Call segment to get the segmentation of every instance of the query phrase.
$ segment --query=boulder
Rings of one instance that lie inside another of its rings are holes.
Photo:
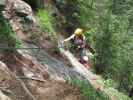
[[[14,10],[18,13],[23,16],[29,16],[27,15],[32,14],[32,10],[30,6],[25,2],[20,0],[14,0]]]
[[[22,16],[33,22],[35,22],[35,17],[34,19],[33,14],[31,6],[25,2],[21,0],[14,0],[13,3],[13,8],[18,15],[21,16]]]
[[[16,20],[16,17],[24,17],[25,19],[31,22],[35,22],[35,20],[31,6],[25,2],[21,0],[7,0],[7,3],[5,9],[7,10],[3,11],[3,16],[7,19],[12,19],[12,17],[13,15]],[[17,16],[16,15],[17,13]]]

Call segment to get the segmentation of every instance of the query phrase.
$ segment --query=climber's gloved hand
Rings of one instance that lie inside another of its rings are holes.
[[[82,48],[80,47],[82,46],[78,46],[78,49]]]

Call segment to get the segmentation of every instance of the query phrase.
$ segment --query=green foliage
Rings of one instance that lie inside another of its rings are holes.
[[[94,44],[96,40],[95,38],[97,37],[95,36],[96,34],[95,30],[97,29],[92,29],[94,28],[90,29],[84,33],[86,38],[86,43],[90,44],[88,45],[94,46]]]
[[[115,97],[116,100],[131,100],[128,96],[123,94],[123,93],[118,92],[116,89],[112,88],[106,88],[104,91],[110,95],[111,97]]]
[[[90,28],[88,27],[92,24],[96,24],[91,22],[94,22],[90,19],[93,18],[95,19],[93,15],[95,14],[93,14],[95,10],[94,5],[94,0],[58,0],[57,2],[56,0],[56,5],[59,9],[60,8],[61,13],[65,16],[66,21],[65,22],[67,28],[67,26],[69,27],[73,27],[74,28],[79,27]]]
[[[63,10],[61,9],[67,9],[71,8],[67,14],[68,15],[64,14],[69,24],[67,25],[72,25],[70,24],[71,22],[73,27],[82,27],[86,30],[85,35],[88,43],[92,43],[91,44],[96,50],[95,67],[97,72],[101,73],[105,78],[110,78],[116,81],[118,85],[117,86],[118,89],[126,93],[127,94],[133,86],[133,57],[133,51],[132,53],[133,47],[133,0],[58,0],[59,4],[61,4],[60,8],[62,12]],[[92,29],[96,31],[88,30]]]
[[[15,48],[22,48],[23,46],[22,41],[18,39],[16,39],[16,43]]]
[[[88,82],[87,84],[87,82],[76,79],[73,79],[70,81],[67,82],[73,86],[75,86],[79,88],[81,93],[81,96],[83,96],[84,100],[108,100],[110,99],[106,96],[107,95],[102,93],[102,92],[94,90]]]
[[[129,27],[129,16],[125,15],[128,11],[124,14],[121,11],[116,13],[114,9],[114,5],[120,6],[115,3],[111,1],[108,1],[108,7],[107,5],[108,10],[105,14],[104,12],[104,18],[103,16],[99,19],[100,21],[100,26],[98,30],[99,31],[97,35],[96,41],[96,45],[95,46],[98,54],[96,64],[98,65],[98,69],[100,69],[100,70],[106,78],[111,78],[117,81],[119,85],[120,90],[122,90],[125,92],[126,89],[127,93],[130,89],[130,87],[133,83],[133,78],[131,75],[131,73],[133,73],[131,66],[133,66],[132,59],[133,59],[132,50],[132,45],[131,45],[133,42],[131,38],[132,38],[132,33],[130,28]],[[122,2],[121,7],[123,4]],[[124,7],[123,9],[125,10]],[[128,4],[127,6],[129,6]],[[130,10],[130,7],[129,8]]]
[[[37,14],[36,14],[40,21],[41,26],[44,32],[45,31],[50,32],[54,32],[53,28],[52,24],[53,26],[52,22],[52,18],[48,12],[47,10],[41,9],[39,10],[38,10]]]
[[[55,43],[57,43],[57,35],[54,29],[53,23],[54,25],[54,20],[52,16],[50,15],[48,11],[44,9],[39,9],[41,10],[38,10],[37,14],[36,14],[39,20],[39,22],[40,26],[43,31],[48,33],[51,40]]]
[[[116,84],[113,80],[109,79],[107,80],[105,80],[104,83],[105,87],[109,88],[110,87],[116,87]]]
[[[112,80],[111,79],[105,80],[101,78],[99,78],[99,79],[95,81],[98,83],[100,83],[98,84],[104,86],[104,87],[102,91],[98,91],[96,90],[92,87],[91,86],[88,82],[77,79],[72,79],[67,81],[67,83],[75,87],[78,87],[80,90],[81,95],[83,96],[84,100],[110,100],[110,98],[106,95],[110,95],[108,96],[115,98],[117,100],[131,100],[128,96],[116,90],[118,89],[115,89],[116,85],[116,83]]]
[[[21,44],[20,40],[16,38],[16,34],[13,32],[12,31],[11,27],[8,22],[4,19],[1,13],[0,14],[0,39],[1,43],[4,43],[8,45],[8,46],[14,48],[12,47],[17,47],[20,46],[18,47],[22,46],[19,44]]]

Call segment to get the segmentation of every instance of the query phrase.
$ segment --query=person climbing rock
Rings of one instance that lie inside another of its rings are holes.
[[[73,40],[73,42],[72,42],[74,45],[74,49],[76,49],[76,54],[80,54],[79,55],[80,60],[84,55],[85,53],[85,43],[86,45],[85,41],[85,37],[83,33],[83,30],[81,28],[77,28],[74,32],[74,34],[73,34],[69,37],[63,41],[63,43],[69,41],[69,40]]]

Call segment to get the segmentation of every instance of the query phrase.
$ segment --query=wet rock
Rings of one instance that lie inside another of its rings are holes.
[[[26,50],[17,50],[17,54],[16,52],[17,57],[21,60],[21,62],[25,67],[24,69],[23,67],[23,71],[25,75],[25,76],[34,77],[35,77],[42,80],[44,79],[48,79],[49,78],[49,74],[47,72],[44,68],[44,66],[39,63],[36,59],[31,56],[30,57],[30,52],[29,52]],[[26,67],[27,65],[29,67]]]

